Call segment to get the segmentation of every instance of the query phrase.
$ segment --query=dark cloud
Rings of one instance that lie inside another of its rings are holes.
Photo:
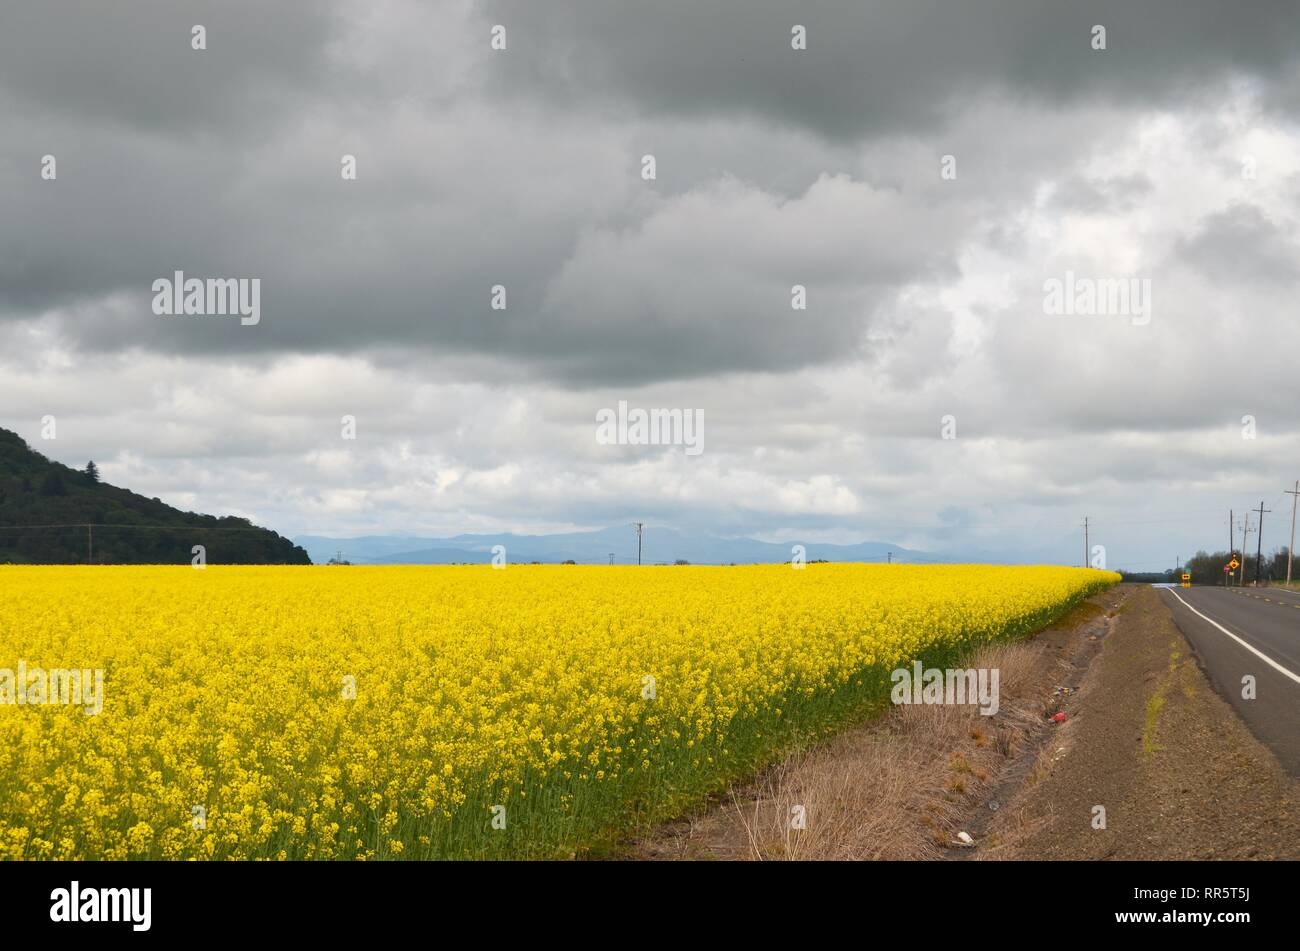
[[[597,3],[507,3],[471,15],[455,4],[390,6],[371,16],[330,4],[132,3],[108,16],[95,2],[19,5],[0,34],[0,98],[17,117],[1,145],[0,315],[18,319],[52,311],[68,343],[92,350],[227,354],[407,351],[499,358],[566,385],[690,378],[724,371],[781,371],[908,346],[891,319],[907,286],[954,273],[971,228],[1024,245],[996,211],[1029,200],[1036,177],[1096,146],[1086,117],[1072,146],[1035,143],[1006,111],[973,121],[983,103],[1172,102],[1231,69],[1267,80],[1291,63],[1297,17],[1288,6],[1232,25],[1209,3],[1100,4],[1086,10],[1030,3],[668,3],[620,9]],[[231,320],[165,320],[149,312],[150,284],[178,269],[190,276],[261,278],[263,322],[253,329]],[[1143,175],[1109,178],[1075,173],[1056,190],[1060,209],[1099,213],[1130,208],[1150,190]],[[892,373],[924,379],[946,325],[941,315],[927,341],[891,359]],[[937,141],[855,159],[848,142],[935,128]],[[960,151],[961,185],[938,182],[938,154]],[[59,158],[59,181],[41,182],[37,162],[47,150]],[[647,184],[637,176],[643,151],[659,157],[660,179]],[[339,181],[339,156],[358,155],[359,181]],[[507,25],[509,50],[488,50],[489,26]],[[809,311],[789,310],[790,286],[809,286]],[[809,27],[809,50],[790,50],[791,23]],[[1108,26],[1106,52],[1088,47],[1094,21]],[[508,311],[487,307],[492,285],[508,287]],[[208,27],[208,50],[190,50],[189,27]],[[1071,135],[1069,120],[1059,120],[1048,137]],[[421,51],[442,50],[436,70]]]
[[[1240,204],[1207,217],[1196,234],[1180,243],[1178,251],[1184,260],[1209,278],[1234,283],[1294,284],[1300,276],[1300,247],[1294,241],[1294,225],[1287,229],[1270,219],[1262,209],[1252,205]]]
[[[1178,105],[1223,81],[1226,73],[1244,73],[1269,81],[1287,73],[1300,55],[1300,7],[1284,0],[1252,4],[1248,10],[1221,0],[1103,0],[1082,5],[1023,0],[871,2],[754,0],[700,3],[695,0],[671,0],[629,7],[592,0],[542,4],[527,0],[503,0],[492,7],[491,18],[514,32],[507,61],[491,78],[502,91],[518,96],[543,96],[564,109],[584,102],[674,115],[749,114],[808,129],[830,138],[851,138],[932,127],[989,93],[1058,104],[1103,97],[1143,105]],[[792,24],[808,28],[808,49],[791,50]],[[1094,52],[1089,43],[1096,24],[1107,27],[1107,50]]]
[[[334,2],[266,3],[255,0],[134,0],[109,6],[97,0],[43,0],[39,3],[8,3],[0,21],[0,87],[14,99],[13,107],[30,116],[62,116],[84,126],[112,124],[131,126],[169,141],[194,135],[215,149],[260,133],[286,113],[305,108],[331,79],[329,45],[340,27]],[[202,24],[207,30],[207,50],[191,49],[191,29]]]
[[[383,531],[413,523],[430,532],[609,523],[650,517],[719,531],[885,537],[923,547],[1014,546],[1018,534],[1069,534],[1080,506],[1122,517],[1141,489],[1159,509],[1219,481],[1224,508],[1289,483],[1300,410],[1291,400],[1300,330],[1288,319],[1295,292],[1300,190],[1295,141],[1300,10],[1294,3],[1128,2],[662,0],[654,4],[389,0],[372,3],[59,2],[11,4],[0,19],[0,357],[0,420],[34,439],[41,414],[60,416],[59,458],[79,464],[93,455],[118,480],[191,506],[247,513],[288,528]],[[620,400],[706,408],[706,457],[654,450],[622,454],[593,441],[594,411]],[[1156,305],[1150,322],[1044,315],[1042,281],[1070,270],[1091,277],[1150,276]],[[181,268],[188,276],[261,278],[262,320],[160,318],[150,313],[151,283]],[[362,439],[341,443],[340,415],[357,414]],[[488,49],[492,24],[508,26],[509,50]],[[790,50],[791,24],[808,26],[809,50]],[[340,181],[342,154],[358,156],[359,180]],[[1257,414],[1260,439],[1242,440],[1238,420]],[[58,181],[38,177],[43,154],[58,156]],[[193,23],[208,27],[208,51],[189,48]],[[939,440],[940,417],[956,415],[958,439]],[[957,155],[958,179],[940,179],[940,156]],[[508,310],[489,308],[492,285],[508,287]],[[807,286],[808,309],[790,309],[791,285]],[[656,181],[638,175],[643,153],[658,157]],[[1088,44],[1095,23],[1108,27],[1106,52]],[[1240,175],[1245,155],[1257,159],[1257,180]]]

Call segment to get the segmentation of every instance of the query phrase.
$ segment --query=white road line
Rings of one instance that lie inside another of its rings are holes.
[[[1171,588],[1167,590],[1177,598],[1187,608],[1208,622],[1271,666],[1300,685],[1300,676],[1275,661],[1230,631],[1189,604]]]

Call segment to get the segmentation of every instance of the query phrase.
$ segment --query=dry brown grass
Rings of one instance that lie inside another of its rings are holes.
[[[965,664],[971,668],[1000,668],[1000,715],[983,717],[974,706],[899,706],[872,726],[854,730],[788,758],[763,773],[751,787],[733,794],[730,806],[731,825],[741,831],[744,846],[741,857],[759,860],[811,860],[939,858],[953,845],[963,821],[1017,750],[1027,728],[1041,722],[1043,673],[1051,679],[1053,663],[1035,644],[1021,643],[985,648]],[[803,808],[805,828],[795,827],[796,806]]]

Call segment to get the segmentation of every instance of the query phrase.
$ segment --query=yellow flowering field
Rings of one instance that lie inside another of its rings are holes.
[[[888,703],[890,671],[918,660],[942,667],[981,643],[1032,632],[1119,576],[1111,573],[1059,567],[813,565],[732,567],[516,566],[506,567],[0,567],[0,855],[8,858],[345,859],[568,856],[599,853],[632,831],[676,814],[766,762],[795,740],[831,731]],[[69,702],[15,701],[19,664],[26,670],[102,670],[102,710]]]

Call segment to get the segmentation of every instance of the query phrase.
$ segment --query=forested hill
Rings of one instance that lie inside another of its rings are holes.
[[[209,564],[311,564],[307,552],[287,539],[238,517],[219,517],[183,512],[161,502],[99,481],[97,472],[71,469],[32,450],[19,435],[0,427],[0,563],[66,564],[191,564],[193,545],[203,545]]]

